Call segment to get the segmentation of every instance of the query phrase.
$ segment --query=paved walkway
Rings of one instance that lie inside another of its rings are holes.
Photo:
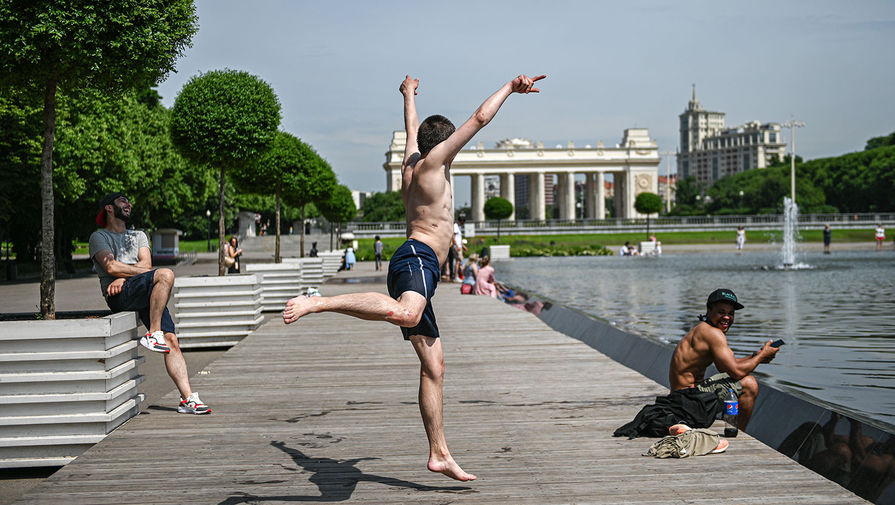
[[[168,407],[177,399],[171,393],[23,497],[21,504],[189,503],[216,504],[342,501],[354,503],[495,503],[518,504],[589,503],[667,504],[672,503],[738,504],[749,503],[867,503],[742,433],[725,454],[679,460],[660,460],[641,456],[653,440],[612,438],[611,431],[632,418],[642,405],[667,391],[656,383],[612,361],[578,341],[555,332],[532,315],[484,297],[460,296],[456,285],[442,285],[435,298],[439,324],[443,332],[447,366],[445,401],[446,433],[455,458],[480,480],[470,483],[458,483],[425,470],[427,446],[417,407],[418,361],[395,327],[334,314],[312,315],[290,327],[275,318],[211,364],[193,382],[216,411],[207,417],[179,415]],[[382,283],[324,284],[324,295],[371,289],[385,291]]]

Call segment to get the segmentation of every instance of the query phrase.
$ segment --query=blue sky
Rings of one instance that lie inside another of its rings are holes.
[[[266,1],[199,0],[198,9],[200,29],[176,69],[158,89],[169,108],[185,82],[199,72],[227,68],[249,71],[271,84],[284,107],[281,128],[305,140],[330,162],[342,183],[363,191],[384,191],[386,179],[382,164],[393,131],[403,127],[399,86],[406,73],[421,79],[417,103],[421,117],[439,112],[461,124],[489,94],[520,73],[549,75],[541,84],[541,95],[512,96],[492,123],[474,139],[490,146],[502,138],[522,137],[552,145],[573,140],[577,145],[619,142],[625,127],[647,127],[662,151],[678,148],[678,115],[685,109],[695,82],[697,97],[705,108],[726,113],[729,127],[752,120],[781,122],[793,117],[808,124],[796,132],[797,153],[808,159],[862,150],[866,139],[895,131],[895,1],[757,1],[747,2],[685,1],[486,1]],[[458,186],[458,204],[464,200]]]

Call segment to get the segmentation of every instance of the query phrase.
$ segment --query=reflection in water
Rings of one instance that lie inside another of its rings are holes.
[[[707,253],[650,257],[620,257],[516,258],[498,263],[497,273],[502,280],[616,324],[619,328],[674,345],[694,324],[696,315],[703,312],[707,294],[719,287],[731,288],[745,305],[728,336],[730,347],[740,356],[752,353],[769,339],[784,338],[787,343],[771,364],[763,365],[756,372],[765,380],[850,409],[889,423],[895,423],[895,262],[890,252],[866,252],[802,253],[799,259],[813,266],[812,270],[780,271],[773,268],[781,261],[776,251],[734,254],[732,245],[730,254]]]
[[[828,421],[822,425],[818,423],[804,423],[785,438],[778,448],[780,452],[794,459],[803,465],[865,498],[879,504],[895,504],[895,436],[881,433],[875,438],[864,434],[862,423],[853,419],[843,418],[837,413],[830,412]]]

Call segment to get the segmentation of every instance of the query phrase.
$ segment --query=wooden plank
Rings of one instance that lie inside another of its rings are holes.
[[[417,408],[418,360],[395,326],[334,314],[312,315],[287,328],[276,316],[193,378],[193,385],[215,410],[211,416],[179,415],[166,405],[176,404],[175,392],[127,423],[16,503],[160,504],[165,503],[281,503],[301,501],[344,501],[352,503],[483,503],[538,504],[566,503],[699,504],[806,503],[850,504],[867,502],[742,433],[725,454],[676,460],[661,460],[640,456],[654,440],[612,438],[612,431],[632,418],[642,405],[667,392],[662,386],[614,362],[583,344],[551,330],[534,316],[485,297],[460,296],[456,285],[441,285],[434,301],[446,356],[445,417],[447,439],[456,460],[480,480],[465,484],[426,471],[427,444]],[[326,295],[362,290],[386,291],[381,284],[323,285]]]

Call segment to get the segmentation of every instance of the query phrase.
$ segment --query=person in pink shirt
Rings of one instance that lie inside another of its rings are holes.
[[[494,268],[490,264],[490,257],[486,255],[481,258],[479,270],[476,276],[476,282],[474,288],[474,293],[477,295],[486,295],[497,299],[498,293],[496,286],[495,287]]]

